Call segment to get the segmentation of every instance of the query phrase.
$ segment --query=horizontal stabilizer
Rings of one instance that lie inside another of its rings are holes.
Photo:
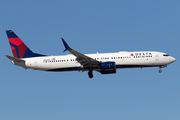
[[[11,61],[23,62],[24,60],[16,58],[11,56],[5,55],[8,59],[13,60]]]

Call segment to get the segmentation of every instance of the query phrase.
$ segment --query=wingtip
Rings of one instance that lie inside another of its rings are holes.
[[[66,52],[65,51],[70,49],[70,48],[66,42],[63,38],[61,38],[65,47],[65,50],[62,52]]]

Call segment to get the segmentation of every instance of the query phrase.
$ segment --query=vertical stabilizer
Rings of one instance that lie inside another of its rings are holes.
[[[7,30],[6,32],[7,34],[11,49],[14,57],[17,58],[26,58],[33,57],[46,56],[44,55],[38,54],[31,51],[23,42],[12,30]]]

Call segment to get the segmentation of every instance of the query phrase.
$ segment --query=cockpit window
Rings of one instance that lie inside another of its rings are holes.
[[[167,54],[163,54],[163,56],[170,56]]]

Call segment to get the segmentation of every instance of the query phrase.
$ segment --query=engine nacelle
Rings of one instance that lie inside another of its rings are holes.
[[[116,69],[112,70],[101,70],[101,72],[99,73],[104,74],[112,74],[116,73]]]
[[[101,74],[111,74],[116,73],[116,67],[115,62],[103,62],[102,64],[101,62],[101,68],[100,66],[101,70],[101,72],[100,70]]]
[[[116,68],[115,62],[103,62],[102,64],[101,62],[101,67],[100,68],[104,70],[105,69],[109,70],[113,69],[117,69]]]

